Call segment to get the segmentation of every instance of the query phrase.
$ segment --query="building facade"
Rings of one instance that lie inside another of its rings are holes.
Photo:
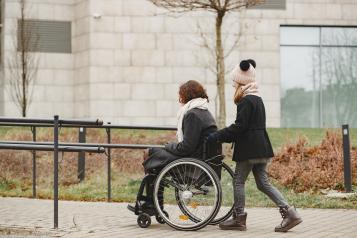
[[[204,84],[211,99],[210,111],[215,114],[216,83],[211,57],[211,51],[201,44],[206,41],[210,44],[214,38],[214,16],[201,11],[177,16],[167,14],[146,0],[27,0],[27,20],[32,21],[39,44],[35,51],[37,72],[30,106],[28,112],[28,117],[52,117],[55,113],[64,118],[99,118],[119,124],[175,125],[178,107],[178,88],[181,83],[193,79]],[[356,71],[357,59],[357,0],[270,0],[264,6],[230,14],[225,18],[224,37],[224,47],[229,55],[226,60],[227,72],[242,59],[253,58],[257,63],[257,79],[267,112],[267,127],[332,127],[346,122],[356,127],[357,116],[355,112],[357,99],[351,88],[357,87]],[[14,103],[8,81],[11,73],[9,59],[17,49],[18,21],[20,14],[20,0],[1,0],[1,17],[0,116],[19,116],[20,112]],[[227,125],[234,120],[236,108],[232,101],[233,90],[231,79],[226,78]]]

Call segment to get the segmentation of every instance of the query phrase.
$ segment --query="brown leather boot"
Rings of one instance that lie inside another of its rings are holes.
[[[234,212],[233,213],[233,218],[219,224],[219,228],[223,230],[234,230],[245,231],[246,229],[246,221],[247,215],[246,211],[244,214],[238,214]]]
[[[283,219],[280,225],[276,226],[275,228],[275,232],[286,232],[297,225],[301,223],[302,221],[301,217],[300,217],[295,208],[296,207],[280,207],[279,210],[281,214]]]

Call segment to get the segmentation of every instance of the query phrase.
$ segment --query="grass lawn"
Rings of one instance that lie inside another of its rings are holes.
[[[306,137],[308,140],[310,145],[318,145],[324,137],[326,133],[327,129],[323,129],[301,128],[293,128],[289,129],[285,128],[269,128],[268,133],[275,151],[277,151],[286,143],[294,143],[300,137]],[[351,145],[355,147],[357,146],[357,128],[351,128],[350,131],[350,135]],[[334,130],[342,134],[342,129],[329,129]]]
[[[328,198],[324,195],[308,193],[296,193],[279,185],[273,181],[272,182],[284,195],[290,203],[298,207],[309,208],[334,208],[357,209],[357,195],[346,199],[338,199]],[[94,201],[107,201],[107,186],[106,173],[100,175],[87,179],[81,183],[69,186],[61,186],[59,193],[60,199],[67,200]],[[135,174],[126,175],[114,173],[112,177],[112,201],[117,202],[131,202],[135,201],[136,195],[143,175]],[[249,176],[246,185],[246,207],[275,207],[271,200],[256,188],[253,176]],[[25,186],[22,181],[14,180],[10,186],[0,183],[0,195],[14,197],[32,197],[31,185]],[[53,199],[53,189],[51,184],[38,184],[37,190],[38,198],[49,199]],[[233,199],[233,194],[231,184],[223,186],[223,194],[225,206],[230,206]],[[357,187],[353,189],[357,192]]]
[[[106,201],[107,195],[107,177],[105,167],[102,167],[101,171],[97,171],[87,176],[85,182],[60,187],[59,195],[61,199],[68,200]],[[316,193],[296,193],[272,181],[282,192],[286,196],[290,203],[300,207],[327,208],[348,208],[357,209],[357,195],[348,199],[332,199]],[[112,200],[118,202],[134,202],[143,173],[118,173],[113,167],[112,174]],[[278,129],[272,128],[268,130],[275,152],[278,152],[282,145],[286,143],[293,143],[301,136],[307,136],[310,145],[316,145],[320,143],[326,132],[326,129]],[[21,180],[12,177],[5,180],[0,177],[0,196],[32,197],[32,188],[31,179]],[[246,202],[247,206],[274,206],[270,200],[263,194],[256,189],[253,177],[249,177],[246,186]],[[151,139],[158,136],[164,132],[152,131],[142,131],[133,133],[127,130],[115,130],[112,134],[121,140],[140,141],[140,143],[148,144],[153,143]],[[37,193],[39,198],[52,198],[52,180],[53,174],[48,178],[38,179]],[[30,135],[30,130],[27,128],[8,129],[10,128],[0,128],[0,140],[10,140],[9,134],[25,133]],[[357,129],[351,129],[351,146],[357,146]],[[230,200],[233,193],[230,186],[225,185],[227,191],[225,196]],[[49,133],[47,129],[42,129],[38,131],[38,135]],[[91,142],[99,141],[97,137],[91,137],[86,141]],[[101,137],[101,141],[105,140],[105,134],[104,130],[100,133]],[[70,136],[71,140],[75,141],[78,136]],[[25,172],[31,177],[31,169]],[[228,157],[226,162],[233,165]],[[63,129],[61,133],[65,133],[67,129]],[[2,171],[8,168],[1,168]],[[353,188],[356,192],[357,188]],[[51,157],[47,159],[51,160]]]

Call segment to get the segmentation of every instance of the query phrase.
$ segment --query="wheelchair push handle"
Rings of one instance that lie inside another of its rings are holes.
[[[220,158],[220,160],[223,160],[224,156],[222,154],[221,148],[219,153],[218,150],[215,156],[214,154],[212,157],[208,157],[212,155],[208,155],[209,143],[209,141],[208,141],[206,136],[203,140],[202,151],[202,159],[207,162],[212,161],[210,160],[215,160],[216,158]],[[221,145],[221,143],[218,142],[216,143]]]
[[[206,160],[207,158],[207,147],[208,141],[206,136],[203,141],[203,148],[202,146],[203,153],[202,154],[203,160]]]

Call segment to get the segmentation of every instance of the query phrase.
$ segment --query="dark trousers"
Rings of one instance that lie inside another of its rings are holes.
[[[145,186],[146,192],[147,202],[153,203],[154,193],[154,186],[156,178],[156,175],[158,175],[162,168],[171,162],[175,160],[181,158],[179,157],[174,155],[162,148],[150,148],[149,151],[149,157],[148,159],[144,161],[143,165],[146,173],[151,175],[146,177],[146,188]],[[157,194],[160,206],[163,206],[163,200],[164,186],[160,185]]]
[[[158,172],[165,166],[171,162],[175,160],[181,158],[167,151],[163,148],[150,148],[149,151],[149,157],[143,163],[143,165],[146,171],[152,171],[156,173]]]
[[[237,213],[240,214],[244,213],[245,201],[245,183],[247,178],[251,171],[252,171],[255,179],[256,185],[259,190],[267,195],[277,206],[281,207],[288,206],[288,204],[286,200],[280,192],[273,186],[269,182],[267,173],[266,169],[267,167],[267,163],[253,163],[248,160],[244,161],[237,162],[235,171],[234,182],[234,206]]]

